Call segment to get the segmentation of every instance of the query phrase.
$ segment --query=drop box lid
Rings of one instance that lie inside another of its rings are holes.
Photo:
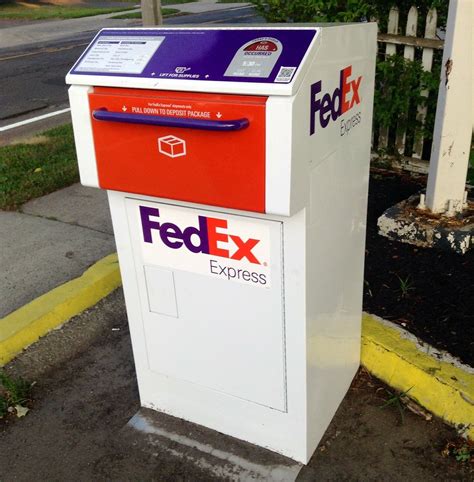
[[[298,88],[314,56],[321,28],[314,26],[285,27],[273,26],[231,27],[227,26],[199,27],[194,26],[122,29],[103,29],[96,36],[67,75],[66,80],[67,84],[167,90],[264,95],[294,95]]]

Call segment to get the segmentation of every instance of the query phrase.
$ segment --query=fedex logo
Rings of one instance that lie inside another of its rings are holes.
[[[332,94],[326,93],[321,96],[322,88],[322,80],[311,85],[310,123],[310,135],[314,135],[316,128],[316,119],[318,112],[319,123],[322,128],[326,128],[332,118],[334,122],[342,115],[360,103],[359,87],[363,76],[352,78],[352,66],[348,66],[340,71],[340,78],[339,85]]]
[[[160,217],[160,209],[141,205],[139,207],[144,243],[153,243],[152,231],[157,231],[163,244],[169,248],[177,250],[183,248],[192,253],[201,253],[213,256],[239,261],[244,259],[253,264],[260,266],[260,262],[252,251],[261,240],[250,238],[244,239],[234,234],[227,233],[228,225],[227,220],[199,215],[197,221],[197,226],[189,226],[182,228],[171,222],[161,222],[156,219]]]

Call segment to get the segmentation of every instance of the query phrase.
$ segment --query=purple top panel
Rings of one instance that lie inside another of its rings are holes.
[[[239,82],[280,83],[290,83],[316,33],[316,29],[254,29],[216,30],[195,28],[191,29],[118,30],[110,29],[101,31],[71,70],[70,74],[165,79]]]

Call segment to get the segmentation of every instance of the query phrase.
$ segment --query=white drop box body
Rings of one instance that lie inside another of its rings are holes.
[[[141,404],[274,450],[304,463],[308,462],[359,367],[364,253],[376,43],[376,24],[326,26],[204,27],[116,30],[102,30],[67,76],[82,183],[108,190],[134,352]],[[198,44],[201,58],[196,64],[185,44]],[[130,63],[130,38],[133,44],[134,63]]]

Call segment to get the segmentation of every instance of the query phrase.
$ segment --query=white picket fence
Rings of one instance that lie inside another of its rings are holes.
[[[410,60],[415,60],[415,49],[422,48],[421,59],[423,67],[426,71],[431,71],[433,62],[433,50],[443,48],[443,41],[436,38],[437,28],[437,13],[436,9],[429,10],[426,17],[424,37],[417,37],[418,11],[413,5],[408,12],[405,30],[405,35],[399,34],[399,20],[400,14],[398,8],[394,7],[390,10],[387,28],[387,33],[378,33],[378,41],[385,45],[385,56],[396,54],[403,48],[403,56]],[[397,127],[394,147],[400,156],[390,158],[393,166],[413,171],[428,172],[428,159],[422,159],[424,140],[421,135],[416,138],[411,152],[406,152],[406,133],[403,128]],[[380,151],[386,150],[389,144],[389,128],[380,128],[377,139],[373,140]],[[418,106],[417,113],[418,120],[423,124],[426,116],[426,106]],[[423,90],[422,95],[427,96],[428,92]],[[379,157],[376,153],[373,157]]]

